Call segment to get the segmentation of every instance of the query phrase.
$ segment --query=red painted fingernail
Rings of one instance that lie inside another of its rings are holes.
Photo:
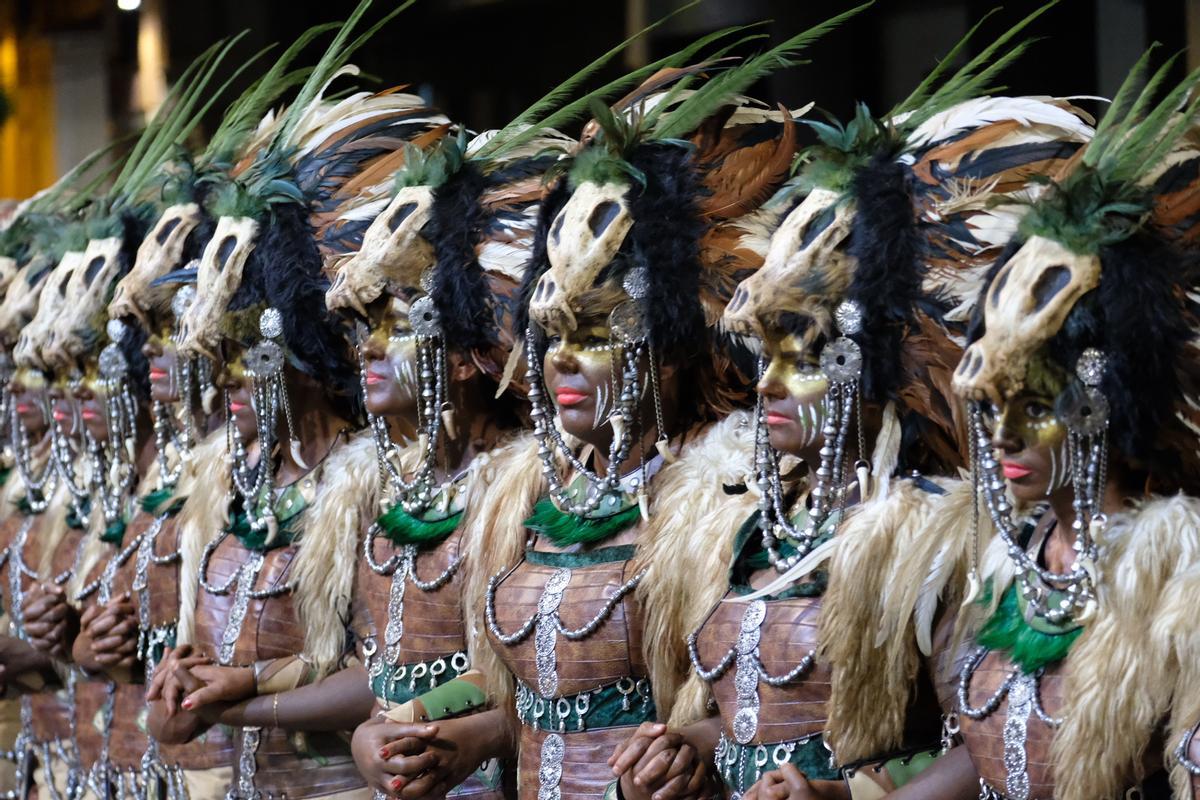
[[[192,707],[192,702],[189,700],[185,700],[182,704],[183,708],[190,710]]]
[[[379,757],[384,759],[388,758],[388,752],[387,748],[381,748],[379,751]]]
[[[404,785],[404,781],[400,777],[393,780],[391,785],[393,789],[401,789]]]

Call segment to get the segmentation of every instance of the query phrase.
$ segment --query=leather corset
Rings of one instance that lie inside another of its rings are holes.
[[[491,603],[499,633],[510,636],[557,601],[557,612],[563,628],[574,631],[593,625],[592,633],[573,640],[558,632],[554,633],[552,673],[558,678],[550,698],[568,697],[631,679],[644,679],[648,673],[642,650],[642,618],[631,584],[635,574],[632,563],[633,547],[606,548],[582,555],[532,551],[498,582]],[[579,730],[568,724],[561,735],[562,751],[548,760],[561,766],[561,777],[557,784],[563,798],[601,797],[613,777],[606,761],[615,746],[629,736],[629,727],[590,728]],[[519,641],[505,645],[489,625],[491,643],[517,679],[537,691],[545,688],[546,657],[538,658],[538,634],[533,630]],[[548,763],[542,747],[550,733],[524,723],[521,728],[518,786],[521,797],[536,797],[542,782],[538,772]],[[624,594],[605,616],[605,609],[624,588]],[[587,564],[607,557],[614,559]]]
[[[256,753],[257,771],[254,786],[265,795],[296,798],[323,795],[360,788],[365,785],[351,758],[348,740],[336,734],[315,732],[289,736],[284,730],[264,727]],[[279,658],[304,652],[304,635],[295,610],[291,591],[274,596],[248,600],[245,615],[233,649],[230,665],[249,666],[259,660]],[[231,586],[225,595],[215,595],[201,587],[197,597],[195,641],[198,649],[216,658],[236,600],[236,573],[252,554],[232,536],[226,536],[209,559],[206,580],[211,587]],[[284,587],[290,579],[290,567],[300,545],[288,545],[267,551],[253,589],[259,591]],[[223,757],[219,764],[234,763],[234,787],[238,780],[238,766],[233,743],[227,748],[214,740],[219,729],[213,728],[206,734],[212,758]],[[236,740],[244,738],[241,731],[233,732]]]
[[[1015,794],[1005,788],[1010,777],[1005,764],[1005,725],[1010,716],[1026,719],[1023,751],[1026,763],[1030,800],[1051,800],[1054,796],[1054,782],[1050,760],[1050,749],[1055,730],[1025,703],[1019,702],[1026,691],[1017,684],[1008,689],[996,710],[978,721],[963,713],[959,715],[961,734],[980,777],[1001,794]],[[989,652],[975,670],[971,679],[967,700],[972,708],[980,708],[1005,684],[1015,667],[1003,653]],[[1050,717],[1057,718],[1063,704],[1062,691],[1066,670],[1064,661],[1046,667],[1037,691],[1041,706]]]
[[[424,591],[408,579],[404,590],[402,609],[402,631],[394,664],[410,664],[448,656],[467,649],[461,597],[463,588],[460,570],[443,585],[431,591]],[[355,636],[360,645],[371,637],[375,638],[378,649],[374,658],[384,658],[393,575],[376,573],[364,557],[358,561],[353,606],[353,625]],[[435,547],[419,551],[412,561],[411,574],[421,582],[428,583],[445,574],[458,560],[462,533],[456,531]],[[385,564],[394,557],[400,557],[403,549],[382,536],[376,536],[370,544],[373,560],[378,565]],[[395,571],[405,569],[402,563]]]
[[[830,670],[814,663],[809,669],[782,686],[772,686],[756,674],[758,700],[757,729],[747,743],[770,743],[799,739],[824,731],[826,720],[826,706],[830,693]],[[821,597],[798,597],[765,601],[765,619],[755,629],[761,633],[758,644],[758,659],[763,669],[773,677],[784,676],[806,660],[813,662],[812,652],[816,650]],[[712,668],[737,647],[749,604],[722,602],[715,607],[697,635],[697,650],[704,668]],[[726,735],[734,739],[734,718],[739,708],[735,679],[739,671],[736,661],[711,684]],[[730,592],[726,599],[737,596]]]

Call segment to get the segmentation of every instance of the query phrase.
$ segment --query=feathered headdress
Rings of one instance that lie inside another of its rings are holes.
[[[1063,399],[1080,396],[1084,384],[1099,391],[1106,405],[1110,440],[1133,468],[1148,471],[1155,489],[1195,491],[1200,485],[1200,352],[1196,344],[1200,321],[1197,288],[1200,283],[1196,254],[1197,216],[1200,212],[1200,151],[1196,125],[1200,71],[1194,72],[1155,102],[1175,59],[1170,59],[1146,80],[1152,47],[1138,62],[1118,92],[1090,144],[1057,174],[1049,189],[1030,208],[1021,223],[1011,257],[996,265],[982,293],[970,344],[955,375],[955,388],[970,399],[1000,402],[1049,373],[1058,377],[1053,388]]]
[[[902,429],[901,461],[905,467],[940,472],[966,461],[966,423],[950,395],[950,377],[959,355],[958,343],[977,287],[1017,224],[1017,201],[1032,191],[1032,176],[1050,173],[1090,138],[1091,128],[1076,109],[1060,99],[988,97],[997,74],[1022,54],[1029,43],[1015,39],[1049,4],[1020,21],[957,70],[952,67],[984,22],[974,27],[907,98],[879,120],[861,104],[848,124],[808,122],[820,140],[798,158],[796,179],[767,205],[781,221],[771,237],[765,267],[740,286],[725,313],[724,326],[738,334],[758,339],[769,329],[798,335],[814,365],[826,342],[847,333],[861,356],[860,384],[863,400],[882,406],[893,400]],[[896,466],[896,452],[880,458],[887,472]]]
[[[291,365],[320,379],[333,398],[345,401],[355,395],[356,381],[343,331],[324,306],[323,297],[327,283],[322,270],[322,252],[344,252],[361,234],[337,224],[337,209],[348,200],[343,191],[356,177],[368,172],[394,152],[401,143],[445,121],[414,96],[395,92],[353,94],[333,103],[322,98],[329,84],[340,75],[357,73],[348,59],[373,33],[411,3],[401,5],[354,39],[352,33],[371,3],[363,0],[339,30],[317,65],[307,73],[294,102],[273,123],[271,134],[253,156],[234,168],[234,180],[216,190],[209,207],[219,219],[199,265],[198,296],[181,321],[181,349],[192,354],[210,355],[225,337],[250,345],[262,336],[258,317],[267,307],[278,310],[278,330],[272,337],[281,339]]]
[[[585,317],[605,324],[616,308],[628,310],[616,327],[643,338],[659,354],[690,366],[714,365],[718,373],[729,366],[710,329],[738,281],[761,263],[761,256],[740,244],[740,224],[785,180],[796,149],[793,112],[773,110],[741,94],[773,70],[793,64],[805,47],[867,6],[858,6],[745,61],[725,58],[730,49],[757,35],[742,36],[747,28],[730,29],[705,37],[684,50],[610,110],[597,102],[589,102],[595,119],[585,130],[581,149],[559,167],[565,174],[543,205],[536,248],[522,297],[535,330],[573,331]],[[697,408],[702,417],[727,411],[733,403],[724,380],[704,380]],[[697,65],[692,60],[713,47]]]

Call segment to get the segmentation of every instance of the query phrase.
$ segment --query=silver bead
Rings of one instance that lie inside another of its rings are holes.
[[[863,320],[863,311],[860,304],[852,300],[845,300],[839,304],[834,313],[835,322],[840,333],[844,336],[849,336],[861,332]]]
[[[120,342],[124,337],[127,331],[127,326],[120,319],[110,319],[106,325],[106,332],[108,337],[111,342],[116,343]]]
[[[259,330],[261,335],[270,339],[278,338],[283,332],[283,322],[281,313],[278,309],[271,307],[267,307],[261,314],[259,320]]]
[[[1086,348],[1080,356],[1076,364],[1076,374],[1083,383],[1090,387],[1098,387],[1101,383],[1107,368],[1108,357],[1100,350],[1096,348]]]

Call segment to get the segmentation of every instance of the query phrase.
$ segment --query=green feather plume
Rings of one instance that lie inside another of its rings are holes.
[[[1022,237],[1041,236],[1059,241],[1074,252],[1088,254],[1129,237],[1144,223],[1153,208],[1153,200],[1143,183],[1196,123],[1200,108],[1200,69],[1193,71],[1155,103],[1177,56],[1171,57],[1147,78],[1151,56],[1158,45],[1153,45],[1142,55],[1120,87],[1076,168],[1028,210],[1019,227]]]
[[[772,48],[716,75],[676,106],[670,114],[660,118],[653,131],[654,139],[673,139],[682,137],[699,127],[701,123],[761,79],[776,71],[799,63],[799,54],[811,44],[846,21],[873,5],[872,0],[833,17],[794,36]]]

